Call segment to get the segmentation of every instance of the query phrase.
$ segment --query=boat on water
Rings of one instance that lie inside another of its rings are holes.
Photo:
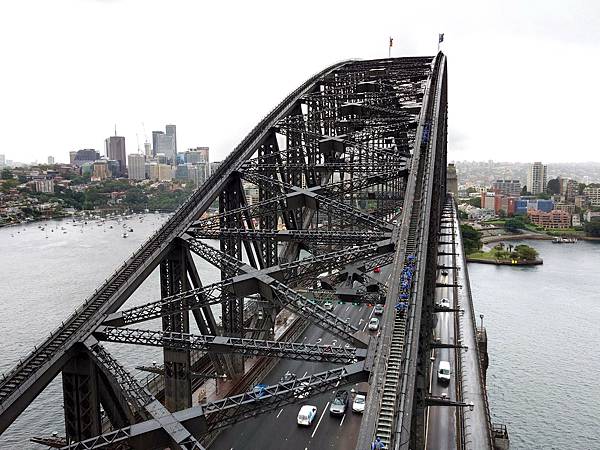
[[[125,232],[123,232],[122,236],[123,238],[127,238],[128,236],[129,235]]]
[[[551,241],[553,242],[551,243],[555,244],[572,243],[570,244],[577,243],[577,238],[571,238],[557,237]]]
[[[129,228],[128,231],[129,233],[130,231],[130,233],[134,231],[133,228]]]

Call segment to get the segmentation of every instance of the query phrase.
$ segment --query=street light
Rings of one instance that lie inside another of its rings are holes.
[[[480,314],[481,324],[481,329],[483,329],[483,324],[484,314]]]

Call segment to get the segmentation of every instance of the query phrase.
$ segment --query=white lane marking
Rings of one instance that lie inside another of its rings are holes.
[[[344,421],[346,414],[344,414],[342,418],[339,426],[342,427],[342,425]]]
[[[282,408],[277,415],[276,418],[280,418],[279,417],[281,414],[283,410],[283,408]]]
[[[349,306],[347,306],[346,311],[346,313],[349,309]]]
[[[301,378],[304,378],[307,374],[308,373],[307,370]]]
[[[337,388],[339,386],[340,382],[339,379],[335,386]]]
[[[327,403],[316,426],[311,436],[311,440],[315,435],[323,417],[325,414],[330,403],[331,402],[327,402]]]

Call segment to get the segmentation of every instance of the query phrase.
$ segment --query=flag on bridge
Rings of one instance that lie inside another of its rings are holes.
[[[444,39],[444,33],[439,33],[439,42],[437,43],[442,43]]]
[[[391,48],[393,45],[393,38],[391,37],[389,37],[389,47]]]

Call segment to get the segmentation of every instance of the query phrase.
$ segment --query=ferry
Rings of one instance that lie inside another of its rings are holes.
[[[569,238],[557,237],[551,242],[554,244],[558,244],[569,243],[574,244],[572,243],[577,243],[577,239],[575,238]]]

